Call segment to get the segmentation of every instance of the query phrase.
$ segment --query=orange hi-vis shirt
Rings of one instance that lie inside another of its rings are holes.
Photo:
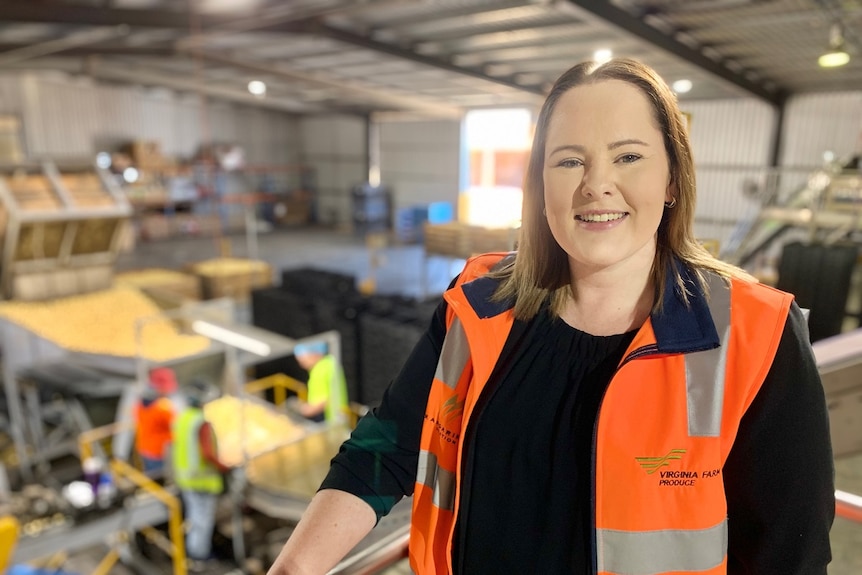
[[[653,313],[639,330],[612,377],[599,410],[593,447],[595,565],[598,575],[624,574],[724,575],[727,571],[728,524],[722,469],[732,447],[742,417],[758,393],[776,354],[793,296],[760,284],[707,274],[708,296],[702,293],[689,270],[676,261],[688,289],[694,294],[687,305],[680,297],[675,282],[669,277],[661,312]],[[491,376],[513,324],[512,303],[490,300],[497,281],[483,276],[507,254],[488,254],[470,259],[456,285],[444,295],[448,304],[447,330],[425,412],[413,504],[410,541],[410,563],[417,575],[451,574],[452,541],[460,498],[463,445],[461,439],[482,391]],[[686,481],[686,490],[672,487]]]
[[[137,423],[135,445],[136,451],[142,456],[153,459],[163,459],[166,445],[172,441],[171,429],[175,416],[174,406],[168,398],[160,397],[145,407],[141,402],[136,407],[135,415]]]

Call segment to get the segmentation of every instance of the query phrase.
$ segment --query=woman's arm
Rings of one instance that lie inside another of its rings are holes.
[[[413,493],[421,432],[428,395],[445,334],[446,304],[440,302],[428,329],[417,344],[398,375],[389,386],[380,405],[360,420],[356,428],[332,461],[329,473],[268,575],[289,575],[324,574],[340,561],[404,495]]]
[[[298,525],[268,572],[268,575],[323,575],[333,568],[376,524],[376,516],[374,510],[363,500],[351,494],[339,490],[326,489],[318,492],[312,500]]]
[[[320,489],[335,489],[351,493],[361,498],[374,509],[378,519],[386,515],[403,496],[412,494],[415,484],[421,434],[428,397],[445,335],[447,305],[442,301],[431,320],[429,327],[417,343],[401,370],[386,390],[380,405],[361,419],[356,428],[332,461],[329,472]]]
[[[834,478],[829,425],[824,393],[808,337],[807,324],[795,302],[791,309],[777,353],[763,386],[742,419],[736,440],[724,468],[724,478],[728,507],[729,542],[728,575],[826,575],[827,565],[831,559],[829,532],[834,516]]]

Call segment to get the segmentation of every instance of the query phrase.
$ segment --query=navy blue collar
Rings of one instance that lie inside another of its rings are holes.
[[[675,274],[667,273],[661,312],[651,314],[651,321],[659,352],[676,353],[696,351],[719,347],[720,339],[713,321],[706,296],[692,271],[678,260],[674,260],[673,265],[680,275],[689,294],[687,306],[675,279]]]
[[[665,287],[661,312],[651,314],[651,320],[656,339],[658,350],[663,353],[681,353],[715,348],[719,346],[720,340],[710,312],[707,299],[694,274],[687,266],[676,260],[671,264],[678,270],[689,293],[689,300],[687,306],[675,279],[675,274],[668,272]],[[515,303],[511,300],[497,301],[491,298],[500,281],[487,277],[480,277],[462,285],[465,297],[479,318],[484,319],[494,317],[511,309]]]

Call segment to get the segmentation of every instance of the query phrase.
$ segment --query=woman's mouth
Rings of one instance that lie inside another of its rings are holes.
[[[610,213],[596,213],[576,215],[575,219],[579,221],[590,223],[597,223],[613,221],[621,219],[627,215],[627,212],[612,212]]]

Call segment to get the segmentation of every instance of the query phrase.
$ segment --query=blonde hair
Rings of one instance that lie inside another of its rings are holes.
[[[655,121],[663,135],[676,206],[666,209],[658,230],[656,255],[651,272],[657,290],[653,310],[660,311],[667,273],[671,273],[685,301],[689,294],[679,272],[670,262],[676,257],[693,270],[702,290],[706,291],[704,272],[711,271],[726,277],[750,277],[745,271],[714,258],[695,238],[693,228],[696,198],[695,177],[691,148],[683,118],[673,93],[655,71],[636,60],[619,58],[600,64],[585,62],[572,67],[558,78],[547,97],[539,115],[524,184],[523,209],[518,251],[513,262],[491,274],[503,280],[494,297],[498,300],[515,299],[515,318],[527,320],[536,315],[543,303],[550,297],[552,312],[558,316],[570,292],[570,278],[568,256],[555,240],[544,215],[544,191],[543,174],[545,149],[548,127],[560,97],[573,88],[609,80],[618,80],[632,84],[644,94],[652,106]]]

